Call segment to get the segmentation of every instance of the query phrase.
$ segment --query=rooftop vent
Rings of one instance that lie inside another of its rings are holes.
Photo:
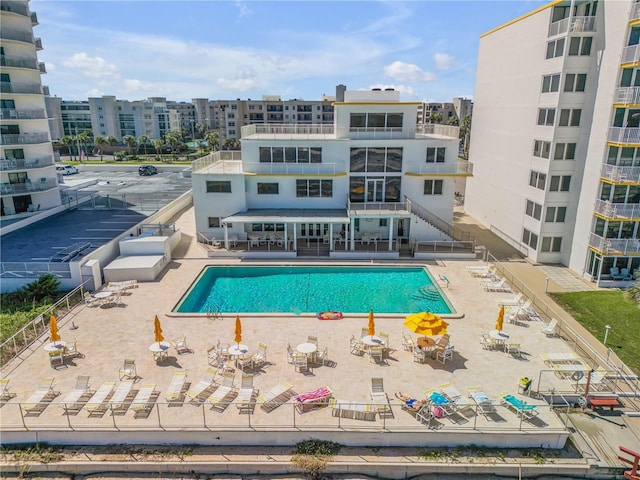
[[[372,88],[372,91],[381,91],[381,88]]]
[[[385,91],[394,91],[394,88],[385,88]]]

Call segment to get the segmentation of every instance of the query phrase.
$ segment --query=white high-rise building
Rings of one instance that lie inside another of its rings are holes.
[[[30,11],[28,1],[9,1],[1,0],[0,7],[1,98],[0,123],[1,134],[0,155],[1,206],[0,214],[5,216],[53,208],[61,204],[45,102],[45,98],[40,75],[46,71],[43,63],[38,62],[37,51],[42,49],[41,39],[33,37],[33,26],[38,24],[36,14]]]
[[[469,160],[474,162],[474,177],[467,181],[465,207],[470,214],[504,238],[519,246],[532,261],[566,266],[601,285],[621,285],[640,265],[640,6],[637,0],[614,0],[587,1],[576,0],[552,2],[483,35],[480,43]]]

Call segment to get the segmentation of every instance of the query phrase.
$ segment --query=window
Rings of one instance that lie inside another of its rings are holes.
[[[584,92],[586,84],[586,74],[567,74],[565,78],[564,92]]]
[[[531,232],[528,229],[524,228],[523,231],[522,238],[522,242],[535,250],[537,247],[538,235],[535,234]]]
[[[560,78],[560,74],[549,75],[543,76],[542,89],[542,93],[557,92],[559,91]]]
[[[548,59],[562,56],[563,55],[565,40],[564,38],[549,42],[548,42],[547,46],[546,59]]]
[[[296,197],[332,197],[332,180],[296,180]]]
[[[231,193],[231,181],[206,181],[206,193]]]
[[[574,160],[575,158],[576,143],[557,143],[556,146],[554,156],[554,160]]]
[[[445,163],[445,147],[427,147],[426,162],[429,163]]]
[[[535,171],[531,171],[530,174],[530,186],[532,186],[541,190],[545,190],[546,174],[539,172]]]
[[[259,158],[261,163],[322,163],[322,147],[259,147]]]
[[[546,126],[553,126],[555,118],[555,109],[546,109],[542,108],[538,110],[538,120],[536,124]]]
[[[424,195],[442,195],[443,191],[443,180],[424,180]]]
[[[366,129],[370,128],[375,129],[401,129],[403,122],[403,113],[350,113],[350,127],[352,130],[357,129]]]
[[[260,194],[279,194],[279,184],[277,183],[257,183],[257,193]]]
[[[545,218],[545,222],[552,223],[562,223],[565,221],[566,213],[566,207],[547,207],[546,212]]]
[[[561,109],[559,122],[559,126],[565,126],[578,127],[580,124],[581,113],[581,109]]]
[[[525,211],[526,215],[538,220],[541,218],[542,206],[530,200],[526,200],[526,206]]]
[[[350,172],[401,172],[402,168],[402,161],[403,151],[402,147],[352,147],[350,150]]]
[[[570,40],[568,55],[573,56],[589,56],[591,52],[592,37],[572,37]]]
[[[219,228],[220,226],[220,217],[208,217],[208,224],[209,228]]]
[[[565,192],[569,191],[570,187],[571,176],[551,176],[550,180],[550,184],[549,191],[557,192],[558,191]]]
[[[541,252],[561,252],[562,237],[543,237],[542,241]]]
[[[388,219],[384,218],[385,219],[380,218],[382,219],[379,219],[379,226],[382,227],[387,227],[388,225]]]
[[[534,156],[544,158],[549,158],[551,145],[551,142],[546,141],[534,140]]]

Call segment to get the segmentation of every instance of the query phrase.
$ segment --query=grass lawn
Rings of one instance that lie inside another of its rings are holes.
[[[640,309],[633,301],[625,299],[623,291],[612,290],[610,291],[598,291],[559,293],[551,294],[555,301],[568,312],[593,335],[602,342],[604,338],[606,324],[611,326],[607,340],[607,346],[613,350],[625,364],[633,370],[636,374],[640,373],[640,315]]]

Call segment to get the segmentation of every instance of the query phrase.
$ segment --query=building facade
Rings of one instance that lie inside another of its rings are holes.
[[[628,282],[640,265],[640,47],[640,4],[633,0],[607,1],[554,1],[482,36],[480,44],[470,151],[470,158],[474,163],[474,177],[467,182],[465,208],[471,215],[519,247],[534,262],[567,265],[578,273],[602,285]]]
[[[240,151],[218,151],[194,162],[192,172],[196,227],[200,238],[215,239],[228,250],[238,242],[246,242],[248,249],[259,249],[265,243],[277,245],[285,255],[347,255],[357,251],[361,245],[375,243],[375,253],[397,258],[401,245],[423,241],[448,240],[447,236],[427,220],[434,217],[450,223],[453,216],[455,175],[470,175],[470,164],[458,161],[458,127],[416,124],[416,102],[400,102],[398,91],[345,91],[343,101],[334,103],[333,124],[321,124],[323,107],[317,102],[288,102],[266,101],[265,114],[282,115],[282,122],[243,126]],[[299,117],[301,111],[307,124],[286,122],[285,115]]]
[[[33,36],[33,26],[38,24],[35,12],[30,12],[28,1],[0,1],[1,77],[2,91],[0,117],[1,140],[0,149],[0,178],[2,186],[0,215],[7,216],[53,208],[62,204],[58,185],[41,76],[46,70],[43,63],[38,62],[37,51],[43,48],[41,40]]]

